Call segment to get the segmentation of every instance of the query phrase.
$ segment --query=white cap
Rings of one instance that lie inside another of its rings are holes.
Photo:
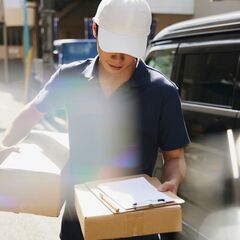
[[[98,7],[97,12],[93,20],[99,26],[98,31],[98,39],[99,45],[102,50],[106,52],[122,53],[130,55],[135,57],[140,58],[144,56],[147,44],[147,39],[150,32],[151,20],[152,22],[151,12],[150,8],[146,0],[102,0]]]

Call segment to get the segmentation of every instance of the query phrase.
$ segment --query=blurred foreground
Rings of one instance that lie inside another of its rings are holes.
[[[61,223],[61,219],[62,215],[57,218],[40,216],[29,214],[18,214],[6,212],[0,212],[0,239],[7,240],[55,240],[59,239],[59,235]],[[5,75],[0,71],[0,115],[0,139],[4,132],[5,128],[9,125],[16,113],[20,110],[23,105],[24,95],[24,80],[23,71],[20,64],[15,66],[18,67],[11,70],[10,78],[8,82],[4,82],[3,76]],[[50,130],[51,126],[47,122],[42,122],[36,126],[37,129]]]

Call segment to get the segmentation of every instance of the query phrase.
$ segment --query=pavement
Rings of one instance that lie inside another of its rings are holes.
[[[62,215],[63,209],[62,210],[60,216],[55,218],[53,217],[38,216],[38,215],[6,212],[0,212],[0,240],[59,240],[59,235]],[[18,73],[15,73],[15,77],[8,80],[8,82],[4,82],[3,77],[4,76],[0,71],[0,140],[5,130],[11,122],[13,118],[21,108],[24,104],[24,84],[22,71]],[[36,126],[36,129],[51,130],[55,130],[50,125],[45,122],[42,122]]]

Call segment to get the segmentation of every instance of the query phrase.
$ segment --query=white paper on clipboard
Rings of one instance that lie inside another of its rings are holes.
[[[175,200],[164,193],[159,191],[152,185],[143,177],[135,178],[98,184],[98,188],[105,194],[118,204],[118,205],[127,210],[141,208],[147,206],[151,206],[171,203]]]

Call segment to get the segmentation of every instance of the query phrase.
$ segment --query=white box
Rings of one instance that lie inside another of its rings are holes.
[[[0,160],[0,210],[5,211],[31,213],[48,216],[58,216],[63,205],[64,201],[64,185],[61,178],[64,168],[68,160],[68,135],[65,133],[59,133],[39,131],[32,131],[29,135],[20,145],[20,153],[12,152],[9,156],[4,159]]]

